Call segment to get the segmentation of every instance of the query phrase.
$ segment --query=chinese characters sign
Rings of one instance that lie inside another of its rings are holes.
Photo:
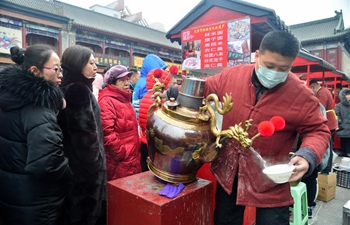
[[[96,64],[98,64],[106,66],[120,65],[124,65],[124,66],[128,67],[130,63],[129,62],[129,58],[113,56],[111,55],[107,55],[96,53],[94,53],[94,56]]]
[[[250,63],[250,18],[245,18],[245,19],[216,24],[199,28],[188,30],[184,30],[182,33],[182,50],[183,68],[187,70],[193,70],[228,67],[240,64]]]

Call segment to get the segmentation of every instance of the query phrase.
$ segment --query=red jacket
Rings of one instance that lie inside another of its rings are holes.
[[[101,117],[104,135],[104,144],[107,166],[107,177],[108,181],[142,172],[141,171],[140,158],[141,158],[140,151],[140,141],[138,131],[138,125],[135,112],[130,102],[131,94],[117,88],[111,85],[107,85],[107,87],[99,92],[99,103],[101,110]]]
[[[141,128],[141,141],[146,144],[147,144],[147,140],[145,134],[148,116],[147,117],[149,107],[155,102],[152,98],[152,94],[153,94],[152,90],[154,85],[157,82],[153,79],[154,71],[156,70],[151,70],[148,74],[146,80],[146,87],[148,91],[141,100],[140,102],[139,111],[139,124]],[[166,71],[162,69],[162,75],[159,81],[164,84],[164,90],[166,90],[171,79],[171,75]]]
[[[316,97],[320,100],[321,104],[325,107],[328,121],[327,124],[330,130],[334,130],[339,127],[338,126],[337,120],[335,116],[335,113],[333,107],[334,103],[333,98],[331,93],[327,88],[323,87],[322,87],[318,89],[316,93]]]
[[[250,138],[258,133],[258,126],[260,122],[269,120],[274,116],[281,116],[285,119],[286,125],[282,131],[277,131],[270,137],[259,137],[254,139],[252,147],[269,163],[273,164],[289,162],[288,156],[297,134],[301,135],[303,142],[301,147],[310,148],[305,150],[319,164],[328,146],[330,134],[326,121],[321,112],[318,100],[310,91],[294,74],[290,73],[286,81],[272,89],[265,91],[255,105],[256,93],[252,80],[252,76],[254,69],[254,65],[242,65],[226,69],[219,74],[208,78],[205,85],[205,96],[213,92],[221,99],[227,93],[232,93],[234,106],[231,111],[224,116],[222,130],[241,122],[243,127],[246,120],[253,119],[252,125],[248,131]],[[234,180],[238,169],[238,185],[237,204],[259,207],[278,207],[293,204],[293,199],[290,193],[290,183],[280,184],[274,184],[262,171],[263,167],[251,150],[240,147],[236,148],[237,144],[236,140],[231,140],[230,144],[223,148],[216,159],[211,164],[211,169],[218,181],[227,193],[231,193]],[[316,166],[311,164],[310,169]]]

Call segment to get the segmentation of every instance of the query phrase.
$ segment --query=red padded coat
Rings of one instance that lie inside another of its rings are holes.
[[[107,177],[108,181],[142,172],[140,162],[141,157],[140,152],[140,141],[138,131],[138,125],[135,112],[130,102],[131,94],[115,87],[111,85],[107,85],[107,87],[99,92],[99,103],[101,110],[101,115],[104,137],[104,144],[107,166]]]
[[[318,99],[311,93],[309,88],[302,84],[296,75],[290,72],[285,82],[264,92],[256,104],[256,95],[255,88],[252,82],[252,75],[254,71],[254,65],[241,65],[226,69],[217,75],[208,78],[205,85],[205,94],[215,93],[222,100],[226,93],[232,93],[234,104],[232,110],[223,117],[223,130],[241,122],[244,127],[244,122],[249,119],[253,119],[252,124],[248,131],[250,138],[258,133],[258,126],[260,122],[269,120],[274,116],[282,116],[286,124],[284,129],[276,132],[270,137],[259,137],[254,139],[252,147],[269,163],[275,164],[280,163],[285,163],[289,161],[289,154],[297,134],[301,135],[303,141],[301,147],[309,149],[308,153],[316,158],[319,164],[328,146],[328,141],[330,137],[330,133],[326,124],[326,120],[321,113]],[[211,169],[220,184],[227,193],[231,193],[235,176],[238,175],[238,185],[237,204],[265,208],[286,206],[294,203],[290,192],[290,183],[280,184],[274,184],[262,171],[263,167],[252,150],[241,148],[234,139],[220,151],[217,159],[211,163]]]
[[[334,110],[334,101],[331,93],[328,89],[324,87],[320,87],[317,91],[316,93],[316,97],[320,100],[321,104],[325,107],[328,121],[327,124],[330,130],[334,130],[338,128],[338,124]]]

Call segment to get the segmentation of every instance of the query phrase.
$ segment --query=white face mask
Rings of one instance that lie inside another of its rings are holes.
[[[256,73],[257,76],[261,84],[265,87],[269,89],[270,89],[285,81],[288,75],[289,71],[287,72],[278,72],[264,67],[260,65],[260,63],[258,63],[259,65],[259,69]]]

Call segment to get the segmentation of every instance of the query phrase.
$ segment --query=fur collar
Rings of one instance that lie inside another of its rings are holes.
[[[339,98],[340,98],[342,104],[348,106],[350,105],[348,100],[346,98],[346,94],[349,93],[350,93],[350,89],[344,88],[346,89],[341,90],[339,94]]]
[[[19,67],[15,65],[10,65],[1,70],[0,75],[0,108],[6,111],[7,110],[18,108],[31,103],[36,106],[40,106],[48,108],[56,112],[62,109],[63,105],[63,100],[64,96],[61,90],[52,83],[47,81],[40,77],[35,76],[28,71],[24,71]]]

